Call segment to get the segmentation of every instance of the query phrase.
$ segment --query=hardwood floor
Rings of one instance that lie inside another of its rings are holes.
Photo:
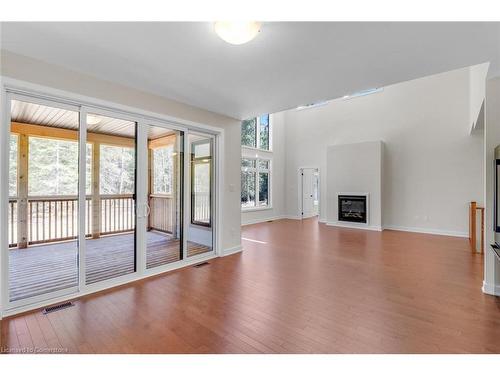
[[[37,311],[2,320],[2,346],[13,350],[34,347],[85,353],[500,353],[500,299],[481,293],[483,256],[470,254],[467,240],[462,238],[391,231],[377,232],[328,227],[312,219],[302,221],[284,220],[243,227],[244,252],[210,261],[209,265],[198,268],[190,267],[78,299],[75,307],[45,315]]]

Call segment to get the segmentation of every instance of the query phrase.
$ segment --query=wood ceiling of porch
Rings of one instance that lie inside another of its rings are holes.
[[[79,130],[79,117],[78,112],[16,100],[12,100],[11,109],[11,121],[13,122],[36,125],[41,125],[54,128],[58,128],[70,130]],[[87,125],[88,131],[93,133],[111,135],[129,138],[135,138],[135,127],[133,122],[121,119],[89,114],[88,124]],[[173,134],[172,130],[155,126],[151,126],[148,130],[148,137],[150,140],[167,136]]]

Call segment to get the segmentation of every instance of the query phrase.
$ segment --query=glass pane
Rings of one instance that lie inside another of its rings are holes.
[[[201,135],[189,134],[188,145],[191,153],[189,170],[190,176],[190,184],[189,188],[191,199],[189,200],[190,208],[190,217],[189,226],[186,231],[187,239],[187,257],[212,251],[213,245],[213,233],[212,229],[213,217],[212,203],[213,183],[213,143],[211,138],[206,136]],[[198,152],[198,150],[203,150],[203,152]]]
[[[210,157],[211,153],[210,147],[210,143],[204,142],[205,143],[201,143],[193,145],[194,157],[197,158]]]
[[[259,173],[259,205],[263,206],[264,205],[268,205],[269,185],[269,174],[267,173]]]
[[[152,173],[152,193],[157,194],[172,194],[173,189],[174,157],[174,144],[162,147],[151,149],[151,156],[150,160]]]
[[[259,120],[260,124],[260,148],[265,150],[269,150],[269,115],[268,114],[260,116]]]
[[[255,172],[251,171],[242,171],[241,176],[241,204],[242,208],[255,207]]]
[[[256,164],[256,160],[252,159],[242,159],[241,165],[242,163],[242,168],[255,168]]]
[[[79,116],[77,112],[22,101],[12,100],[11,105],[11,135],[9,165],[9,257],[9,301],[16,301],[62,290],[78,287],[78,245],[76,239],[78,235],[78,142]]]
[[[251,118],[253,119],[245,120],[242,122],[241,135],[241,145],[243,146],[254,147],[254,149],[257,145],[256,141],[257,137],[256,132],[256,122],[257,124],[256,118]]]
[[[262,169],[268,170],[269,168],[269,160],[259,160],[259,168]]]
[[[76,196],[78,193],[78,170],[73,167],[78,164],[78,142],[73,140],[61,139],[54,139],[43,137],[30,136],[28,148],[29,150],[29,164],[28,191],[30,196],[50,196],[71,195]],[[91,171],[91,161],[92,145],[87,144],[87,172]],[[90,194],[91,175],[87,173],[86,190]],[[43,184],[38,183],[42,180],[48,181]]]
[[[110,145],[100,145],[100,193],[109,195],[132,194],[135,189],[135,148]]]
[[[136,123],[130,121],[98,115],[88,114],[87,119],[87,140],[93,144],[90,157],[91,162],[87,164],[87,170],[91,176],[91,187],[86,199],[85,227],[87,236],[86,245],[86,283],[90,284],[114,278],[135,272],[135,234],[136,220],[135,211],[136,127]]]
[[[181,260],[183,255],[182,236],[182,210],[183,152],[183,133],[159,127],[149,126],[148,131],[149,170],[150,190],[148,194],[148,202],[150,209],[147,228],[146,265],[148,269]]]

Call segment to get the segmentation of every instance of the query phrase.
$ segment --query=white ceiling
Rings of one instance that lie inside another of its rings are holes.
[[[216,36],[210,23],[177,22],[153,23],[2,23],[2,48],[7,50],[163,96],[172,99],[240,119],[268,112],[274,112],[321,100],[332,99],[364,89],[383,86],[420,77],[490,61],[490,77],[500,75],[500,23],[343,23],[279,22],[263,23],[261,33],[250,43],[238,46],[227,44]]]

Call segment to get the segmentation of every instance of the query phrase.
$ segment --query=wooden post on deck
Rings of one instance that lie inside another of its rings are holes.
[[[470,201],[469,214],[469,238],[471,250],[474,254],[476,251],[476,243],[477,239],[476,237],[477,233],[476,224],[476,214],[477,202],[473,201],[471,203]]]
[[[25,134],[20,134],[19,137],[18,172],[18,221],[17,225],[18,241],[18,248],[26,248],[28,243],[28,155],[29,151],[28,147],[28,136]]]
[[[479,253],[483,254],[484,250],[484,207],[477,206],[477,202],[471,201],[469,208],[469,237],[470,245],[472,253],[478,253],[477,246],[477,211],[480,210],[480,246]]]
[[[91,197],[92,205],[92,229],[91,227],[92,238],[95,239],[100,237],[101,229],[101,212],[100,187],[100,144],[98,142],[93,143],[92,156],[92,199]]]

